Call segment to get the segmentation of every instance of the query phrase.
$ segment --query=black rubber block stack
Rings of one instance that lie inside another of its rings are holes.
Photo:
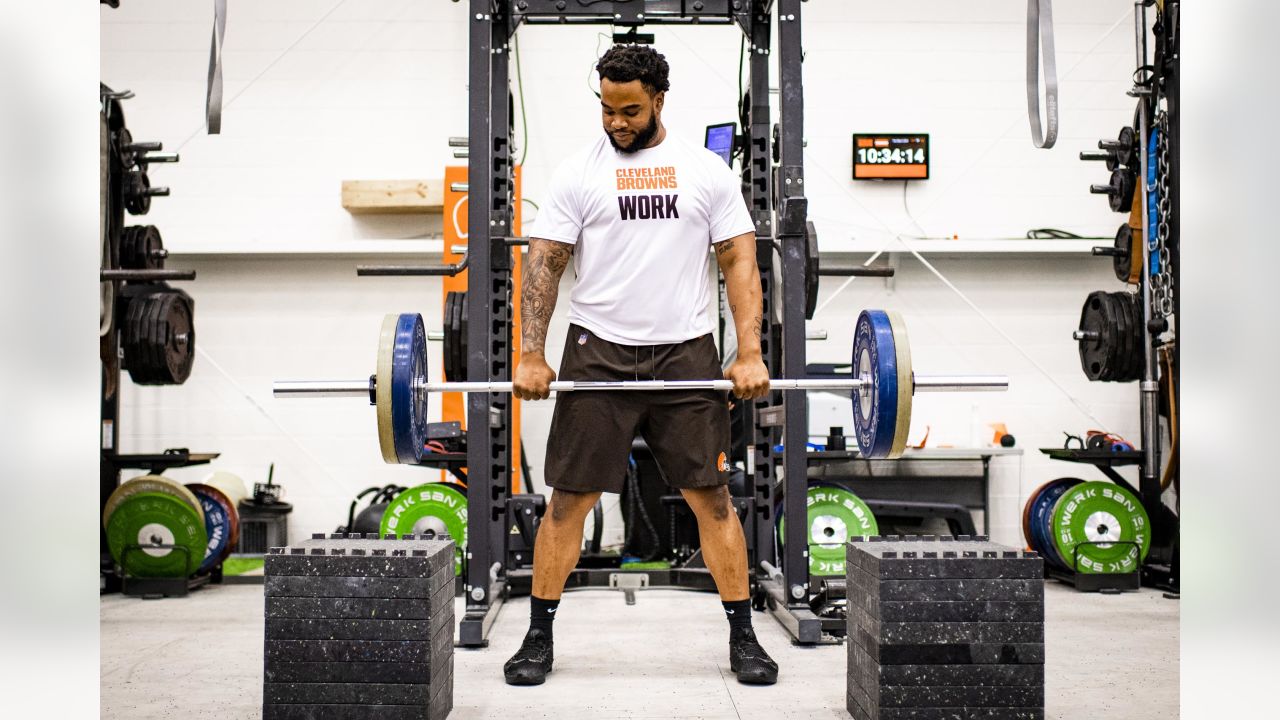
[[[442,720],[453,709],[454,547],[453,541],[355,535],[317,536],[287,548],[272,548],[265,560],[265,663],[263,720],[335,719],[350,720]]]
[[[989,542],[985,537],[886,536],[852,541],[847,544],[847,710],[857,720],[1044,720],[1044,644],[1043,565],[1039,555]]]

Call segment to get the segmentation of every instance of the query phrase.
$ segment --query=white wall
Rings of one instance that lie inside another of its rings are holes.
[[[180,446],[224,452],[215,465],[258,479],[272,460],[295,508],[293,533],[330,529],[344,518],[351,495],[372,484],[416,482],[423,472],[381,463],[371,409],[357,400],[279,402],[270,397],[271,379],[362,377],[371,371],[380,316],[385,312],[419,311],[438,327],[441,286],[431,279],[356,279],[353,266],[369,256],[211,255],[210,250],[329,249],[357,241],[438,238],[440,218],[412,216],[354,219],[338,204],[341,179],[433,178],[453,161],[445,139],[466,133],[466,4],[414,0],[234,3],[228,17],[223,135],[203,135],[204,90],[211,12],[205,0],[132,0],[102,12],[102,79],[138,94],[124,106],[133,136],[182,152],[182,163],[154,168],[153,182],[174,188],[141,222],[158,224],[175,255],[170,266],[197,268],[200,280],[183,286],[196,297],[200,355],[190,382],[178,388],[124,388],[122,449],[129,452]],[[1019,237],[1031,227],[1058,227],[1084,234],[1110,235],[1122,219],[1085,190],[1106,173],[1075,155],[1128,120],[1133,104],[1124,96],[1131,64],[1129,4],[1097,0],[1056,6],[1063,131],[1056,150],[1039,152],[1030,145],[1023,86],[1024,3],[1010,0],[962,3],[815,0],[805,5],[807,188],[825,254],[893,244],[895,236]],[[853,315],[866,305],[898,308],[909,322],[919,372],[1004,372],[1014,380],[1008,395],[917,397],[913,438],[932,426],[931,443],[967,445],[993,421],[1006,422],[1028,455],[996,464],[995,536],[1014,543],[1022,497],[1044,479],[1087,471],[1047,461],[1033,448],[1061,445],[1061,431],[1103,426],[1130,437],[1137,435],[1137,388],[1086,382],[1069,335],[1088,291],[1118,288],[1106,261],[1082,256],[993,256],[936,259],[936,266],[1031,357],[1025,357],[914,259],[904,258],[896,281],[857,280],[813,322],[833,337],[808,347],[812,361],[846,359]],[[520,32],[528,127],[525,194],[537,200],[558,158],[599,131],[587,79],[599,40],[596,28],[540,27]],[[738,31],[710,28],[654,28],[673,69],[665,121],[671,130],[700,139],[703,125],[735,117]],[[910,186],[907,199],[920,229],[904,213],[902,186],[848,181],[851,131],[929,131],[933,145],[933,180]],[[525,409],[526,442],[538,481],[550,404]],[[173,472],[184,482],[200,478],[206,468]],[[548,343],[557,355],[564,331],[560,321]],[[827,279],[823,298],[843,281]]]

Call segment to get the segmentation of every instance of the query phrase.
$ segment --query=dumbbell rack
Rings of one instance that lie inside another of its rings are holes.
[[[158,454],[119,454],[119,392],[122,376],[119,360],[122,352],[119,319],[114,303],[122,282],[148,282],[194,280],[196,272],[183,270],[123,268],[119,266],[121,237],[124,229],[126,209],[131,215],[145,214],[150,204],[139,199],[168,195],[168,188],[148,188],[143,195],[135,195],[132,203],[126,202],[124,179],[127,169],[121,159],[126,153],[144,176],[149,163],[178,162],[178,154],[158,152],[163,149],[159,143],[134,143],[126,128],[121,101],[134,96],[128,91],[115,92],[103,84],[99,90],[104,131],[102,154],[102,203],[104,247],[100,276],[111,302],[104,301],[104,313],[110,315],[110,327],[101,340],[102,367],[100,393],[100,511],[104,509],[111,494],[120,484],[120,472],[125,469],[144,469],[151,473],[161,473],[171,468],[205,464],[218,457],[217,453],[191,453],[185,449],[170,449]],[[210,578],[126,578],[119,574],[109,552],[105,529],[100,527],[101,591],[106,592],[126,591],[130,594],[176,596],[208,582]],[[221,575],[220,564],[215,571]]]
[[[1082,160],[1107,160],[1109,167],[1116,162],[1119,151],[1136,153],[1138,178],[1132,191],[1138,195],[1142,211],[1141,265],[1136,277],[1143,313],[1140,331],[1144,353],[1140,387],[1141,448],[1133,453],[1098,453],[1086,450],[1042,449],[1056,460],[1093,464],[1113,481],[1133,491],[1129,483],[1111,468],[1117,465],[1137,465],[1140,469],[1139,497],[1152,518],[1152,551],[1140,569],[1142,583],[1177,593],[1179,517],[1163,504],[1159,428],[1159,348],[1172,345],[1172,395],[1180,396],[1178,323],[1180,305],[1179,206],[1178,158],[1180,143],[1180,1],[1165,0],[1154,26],[1154,60],[1148,61],[1147,6],[1153,3],[1148,0],[1135,0],[1135,86],[1129,94],[1139,99],[1135,125],[1128,134],[1134,147],[1125,149],[1126,132],[1115,142],[1099,142],[1102,153],[1081,153]],[[1156,209],[1166,212],[1168,259],[1172,282],[1172,328],[1155,309],[1151,276],[1151,241]],[[1169,178],[1165,208],[1158,208],[1149,202],[1153,188],[1148,186],[1148,146],[1161,99],[1166,106]],[[1056,576],[1084,590],[1106,582],[1095,577],[1055,571]],[[1116,197],[1123,194],[1115,179],[1119,172],[1114,172],[1111,186],[1094,186],[1091,191],[1111,195],[1114,210]],[[1121,248],[1098,247],[1092,254],[1099,256],[1128,256]],[[1118,577],[1114,584],[1130,589],[1133,580]],[[1172,331],[1168,340],[1161,337],[1166,330]],[[1178,471],[1175,465],[1171,472],[1176,481]]]

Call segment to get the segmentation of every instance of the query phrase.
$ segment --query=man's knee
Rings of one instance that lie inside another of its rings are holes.
[[[718,486],[710,488],[687,489],[683,491],[686,495],[686,499],[693,500],[695,504],[695,512],[701,507],[701,514],[707,514],[713,521],[720,522],[728,520],[733,514],[732,500],[726,486]]]
[[[584,519],[586,513],[595,502],[595,497],[599,493],[583,493],[559,489],[555,489],[549,502],[549,514],[552,521],[557,523],[573,521],[575,519]]]

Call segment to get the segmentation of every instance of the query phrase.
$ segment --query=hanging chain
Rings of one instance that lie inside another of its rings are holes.
[[[1152,304],[1153,313],[1161,317],[1168,317],[1174,313],[1173,278],[1171,266],[1170,231],[1171,198],[1170,200],[1169,124],[1167,112],[1161,111],[1157,114],[1155,126],[1158,130],[1157,143],[1157,173],[1156,182],[1158,194],[1158,218],[1156,232],[1156,244],[1152,250],[1157,256],[1158,265],[1155,272],[1151,274]]]

